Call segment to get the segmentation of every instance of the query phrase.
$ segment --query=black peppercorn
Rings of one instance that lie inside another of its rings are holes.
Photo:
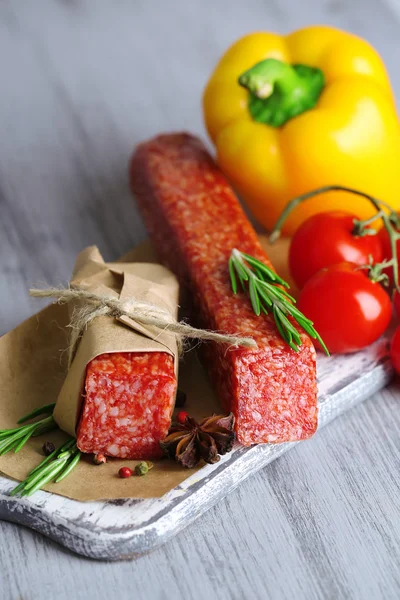
[[[45,456],[49,456],[51,454],[55,451],[55,445],[52,443],[48,441],[44,443],[42,447],[42,450]]]

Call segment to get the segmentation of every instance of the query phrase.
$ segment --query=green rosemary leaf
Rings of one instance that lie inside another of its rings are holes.
[[[70,473],[75,467],[77,465],[81,458],[81,452],[77,449],[76,453],[70,461],[68,465],[66,467],[57,478],[56,480],[55,478],[55,483],[59,483],[61,481],[70,474]]]
[[[306,332],[311,337],[315,339],[316,337],[316,332],[313,326],[313,323],[311,322],[307,319],[302,319],[300,317],[298,321],[300,325]]]
[[[29,496],[42,487],[53,480],[60,481],[69,474],[78,463],[80,459],[81,455],[80,451],[76,448],[76,438],[70,438],[67,442],[53,452],[47,457],[35,468],[29,473],[26,479],[13,489],[10,495],[14,496],[18,494],[22,496]]]
[[[249,290],[250,298],[253,310],[258,317],[260,314],[260,302],[253,276],[252,278],[251,276],[249,283]]]
[[[26,486],[21,495],[24,496],[30,496],[41,488],[48,483],[54,480],[54,479],[59,473],[63,467],[62,463],[58,465],[37,481],[35,485],[27,489]]]
[[[278,330],[282,338],[293,350],[298,351],[302,343],[301,335],[296,327],[287,316],[288,315],[308,334],[319,342],[325,353],[330,355],[320,336],[313,326],[313,323],[309,320],[294,306],[296,301],[288,292],[289,285],[269,267],[257,259],[236,249],[233,249],[229,261],[229,270],[233,292],[237,293],[237,276],[244,291],[248,291],[252,308],[257,317],[262,313],[268,315],[271,309]]]
[[[14,449],[14,453],[15,453],[19,452],[22,448],[32,436],[31,432],[30,431],[25,435],[26,436],[21,438],[20,442],[16,445]]]
[[[57,449],[56,449],[47,457],[35,468],[30,472],[28,477],[32,475],[38,471],[46,465],[54,458],[59,454],[72,447],[75,443],[75,438],[70,438],[64,445]]]
[[[11,491],[9,495],[12,496],[14,496],[20,493],[23,489],[24,488],[25,482],[23,481]]]
[[[2,439],[0,443],[0,455],[6,454],[9,451],[16,445],[18,444],[20,439],[24,437],[28,433],[31,435],[34,429],[34,426],[25,426],[20,428],[20,430],[14,433],[7,438]]]
[[[257,281],[257,290],[259,295],[268,307],[272,307],[273,306],[273,302],[270,296],[267,291],[264,291],[264,289],[261,283]]]
[[[284,331],[284,338],[287,343],[295,352],[299,352],[299,345],[293,339],[293,335],[292,330],[287,328],[287,320],[281,310],[276,306],[276,313],[275,322],[279,331]]]
[[[299,352],[299,348],[292,340],[289,344],[289,345],[295,352]]]
[[[4,454],[2,453],[11,445],[12,447],[17,440],[21,437],[17,434],[16,436],[15,434],[12,436],[8,436],[10,437],[1,440],[0,445],[0,455]]]
[[[66,460],[70,458],[71,454],[74,450],[74,447],[71,448],[57,455],[57,460]]]
[[[267,277],[267,281],[271,281],[275,283],[279,283],[285,287],[289,287],[289,284],[284,280],[272,269],[257,259],[243,252],[242,255],[249,264],[255,269],[259,270],[263,275]]]
[[[18,439],[12,438],[14,439],[7,440],[7,443],[2,444],[0,448],[0,456],[1,456],[11,451],[18,442],[19,437]]]
[[[253,267],[253,271],[256,275],[259,280],[263,281],[264,279],[264,275],[261,270],[256,267]]]
[[[239,276],[239,281],[243,292],[246,293],[246,289],[245,280],[244,280],[240,277]]]
[[[278,305],[274,305],[274,316],[275,318],[279,323],[281,327],[285,332],[285,336],[289,345],[293,338],[293,334],[290,328],[287,327],[287,325],[284,314],[283,313]]]
[[[237,282],[235,272],[234,259],[230,256],[229,263],[229,271],[232,289],[234,294],[238,293],[237,292]]]
[[[287,308],[287,310],[293,318],[300,322],[301,321],[305,321],[312,325],[312,323],[294,304],[290,304]]]
[[[58,427],[52,415],[36,423],[35,426],[36,426],[34,431],[32,435],[32,437],[36,437],[43,434],[53,430],[57,428]]]
[[[276,281],[275,277],[275,273],[265,265],[264,265],[249,255],[243,253],[242,256],[251,267],[252,269],[257,275],[260,280],[268,282],[274,282]]]
[[[75,444],[75,438],[70,438],[64,445],[59,448],[57,448],[50,454],[46,458],[42,460],[42,462],[29,473],[28,477],[32,475],[41,469],[51,461],[56,456],[62,452],[64,452],[70,448]]]
[[[24,491],[27,491],[36,485],[37,482],[40,481],[50,473],[57,472],[59,467],[63,467],[65,463],[65,459],[56,459],[48,464],[43,468],[39,470],[34,474],[27,477],[24,488]]]
[[[57,424],[54,422],[52,423],[42,427],[35,430],[34,431],[31,437],[37,437],[49,432],[53,431],[58,428]]]
[[[294,303],[296,302],[295,298],[290,295],[286,290],[273,283],[267,282],[259,282],[259,287],[264,287],[269,295],[284,303],[288,300]]]
[[[55,403],[45,405],[32,411],[17,421],[18,424],[21,424],[36,417],[40,415],[47,414],[52,414],[55,407]]]
[[[325,344],[323,340],[318,332],[316,332],[316,339],[319,343],[325,354],[328,356],[330,355],[329,350]]]
[[[283,301],[288,300],[292,303],[296,303],[296,299],[288,293],[286,289],[279,287],[274,286],[274,294],[279,296]],[[270,285],[272,288],[271,284],[267,284]]]
[[[283,310],[281,308],[281,320],[282,326],[286,328],[292,335],[292,337],[294,341],[297,346],[301,346],[302,342],[301,337],[298,331],[286,316]]]
[[[285,341],[290,345],[291,339],[288,335],[286,330],[283,327],[280,321],[279,311],[275,305],[273,307],[273,314],[275,322],[275,323],[280,334],[284,340]]]
[[[4,430],[0,430],[0,441],[5,438],[8,437],[16,432],[21,430],[21,426],[17,428],[10,429]]]
[[[3,455],[10,451],[14,448],[15,453],[19,451],[31,437],[45,433],[56,428],[57,426],[52,416],[52,415],[34,423],[25,425],[12,429],[2,431],[0,438],[0,455]]]
[[[234,265],[239,277],[245,281],[248,281],[249,277],[249,276],[243,264],[237,257],[232,254],[233,262]]]
[[[328,357],[330,354],[328,349],[323,341],[321,337],[315,329],[312,321],[305,317],[297,308],[290,304],[290,308],[288,310],[298,323],[310,337],[317,340],[320,344],[323,350]]]

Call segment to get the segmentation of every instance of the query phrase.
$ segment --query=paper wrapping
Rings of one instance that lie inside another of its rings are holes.
[[[104,353],[127,352],[166,352],[173,356],[176,376],[178,375],[178,350],[175,336],[167,331],[144,326],[125,316],[118,320],[108,316],[100,316],[93,320],[83,334],[76,353],[57,400],[54,417],[60,428],[71,435],[75,435],[82,404],[82,394],[87,366],[91,360]],[[158,264],[133,262],[105,263],[97,248],[93,246],[86,249],[78,256],[70,285],[74,288],[92,292],[100,295],[123,300],[133,297],[138,300],[151,303],[167,310],[176,320],[178,312],[179,287],[176,277],[166,268]],[[70,315],[76,303],[69,302],[68,306]]]
[[[0,429],[15,427],[16,421],[22,416],[34,409],[57,399],[66,377],[66,349],[68,345],[68,329],[69,317],[67,305],[52,304],[20,325],[0,339]],[[66,479],[57,484],[49,484],[43,489],[79,501],[89,501],[134,498],[153,498],[162,496],[194,473],[197,469],[187,470],[169,460],[156,461],[153,469],[144,477],[118,478],[118,470],[122,466],[133,468],[137,461],[110,459],[105,465],[95,466],[89,457],[85,457]],[[186,411],[198,420],[222,410],[195,351],[189,351],[184,357],[179,369],[179,388],[187,394]],[[51,441],[58,447],[66,441],[67,435],[59,430],[30,440],[18,454],[12,452],[0,457],[0,472],[16,480],[24,480],[29,471],[38,465],[44,457],[41,448],[44,441]],[[276,268],[283,277],[288,279],[286,263],[288,243],[284,240],[269,248],[264,237],[261,241]],[[131,261],[156,262],[156,257],[149,243],[145,243],[124,257],[124,264]],[[121,264],[112,264],[112,269],[121,270]]]

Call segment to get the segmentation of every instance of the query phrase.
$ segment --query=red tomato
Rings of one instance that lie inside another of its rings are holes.
[[[396,328],[396,329],[392,338],[390,349],[390,353],[393,366],[396,372],[400,374],[400,326]]]
[[[369,264],[371,255],[374,263],[381,261],[383,256],[380,237],[373,235],[357,236],[353,234],[355,216],[349,213],[336,211],[316,214],[305,221],[297,230],[292,239],[289,254],[289,265],[291,274],[298,287],[301,289],[308,279],[323,268],[346,261],[361,265]]]
[[[391,319],[392,310],[390,298],[379,283],[375,283],[370,280],[364,270],[359,270],[356,265],[349,263],[342,263],[322,270],[311,278],[306,284],[300,294],[298,302],[298,309],[312,320],[316,329],[331,353],[349,353],[357,351],[369,345],[381,336],[387,328]]]

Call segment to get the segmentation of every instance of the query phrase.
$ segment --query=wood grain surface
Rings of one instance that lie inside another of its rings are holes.
[[[271,29],[283,32],[313,22],[329,23],[361,34],[377,47],[385,58],[398,98],[400,94],[399,43],[400,7],[397,0],[213,0],[121,0],[111,3],[104,0],[39,0],[35,3],[4,0],[0,5],[0,65],[2,77],[0,108],[0,334],[5,332],[38,309],[38,303],[25,293],[30,284],[66,282],[77,252],[88,243],[98,244],[107,259],[117,257],[146,236],[129,194],[125,167],[135,142],[162,130],[189,129],[204,136],[200,110],[200,95],[207,76],[220,54],[236,37],[256,29]],[[396,383],[264,469],[164,547],[133,562],[115,564],[97,563],[73,556],[45,538],[12,524],[0,523],[0,597],[5,600],[84,598],[195,599],[199,598],[322,599],[397,599],[400,595],[400,560],[399,455],[400,393]]]

